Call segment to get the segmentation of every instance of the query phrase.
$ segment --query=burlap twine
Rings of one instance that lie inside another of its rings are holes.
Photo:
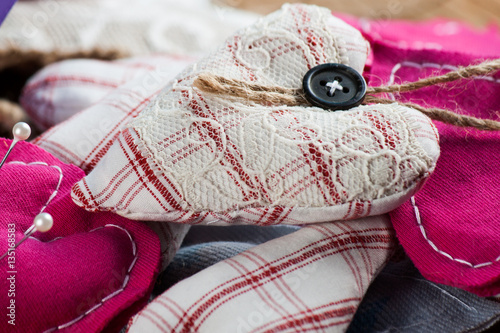
[[[448,110],[437,108],[426,108],[416,104],[399,102],[391,99],[373,96],[377,94],[406,92],[422,88],[474,77],[487,75],[500,70],[500,59],[486,61],[479,64],[460,68],[442,75],[429,77],[413,82],[386,86],[368,87],[363,104],[369,104],[373,103],[388,104],[396,103],[416,109],[434,120],[461,127],[471,127],[483,130],[500,130],[500,122],[488,119],[482,119],[453,112]],[[265,86],[227,78],[208,73],[202,73],[194,80],[194,86],[204,92],[241,99],[265,105],[309,106],[302,89],[294,89],[275,86]]]

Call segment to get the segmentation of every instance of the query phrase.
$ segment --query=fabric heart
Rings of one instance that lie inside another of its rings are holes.
[[[44,68],[31,78],[24,87],[20,101],[23,107],[40,129],[47,129],[67,119],[97,102],[118,87],[156,69],[163,71],[165,76],[172,77],[179,73],[182,69],[191,63],[196,58],[185,56],[153,55],[107,62],[95,60],[82,59],[61,61],[50,65]]]
[[[391,213],[391,218],[402,245],[423,276],[432,281],[461,288],[482,296],[492,296],[500,293],[500,254],[498,250],[499,236],[500,187],[498,183],[500,164],[500,133],[460,129],[436,122],[441,140],[442,155],[434,173],[425,186],[413,199]],[[373,78],[379,78],[385,82],[411,81],[420,78],[449,71],[457,67],[477,63],[476,57],[470,54],[430,50],[411,50],[378,41],[374,48]],[[446,85],[403,94],[395,99],[424,103],[428,105],[453,110],[481,118],[499,119],[495,113],[500,103],[500,76],[496,74]],[[476,43],[491,45],[489,35],[478,35]],[[500,57],[500,49],[497,44],[496,57]]]
[[[218,50],[182,73],[121,133],[91,174],[73,188],[73,200],[90,211],[111,211],[135,219],[172,221],[183,223],[242,223],[263,225],[285,223],[296,224],[321,222],[381,214],[392,210],[410,197],[432,171],[440,152],[433,124],[417,111],[396,105],[361,106],[345,112],[333,112],[311,107],[269,107],[230,100],[226,97],[204,94],[191,86],[196,75],[207,71],[218,75],[263,84],[299,88],[306,70],[321,63],[333,62],[347,64],[361,72],[368,52],[367,44],[358,31],[331,15],[330,11],[315,6],[287,5],[231,38]]]
[[[119,61],[130,65],[150,66],[151,69],[119,86],[110,92],[99,83],[102,79],[102,72],[106,72],[108,81],[116,82],[123,80],[120,72],[116,70],[116,64],[111,62],[90,62],[85,75],[89,82],[85,83],[86,88],[100,93],[104,98],[50,129],[37,138],[33,142],[66,163],[73,164],[81,168],[86,172],[90,172],[110,148],[120,130],[143,109],[152,98],[158,94],[163,86],[173,78],[173,73],[179,64],[189,62],[191,57],[174,58],[179,60],[173,68],[168,66],[154,66],[147,61],[151,57],[137,57]],[[176,224],[149,222],[145,222],[160,236],[162,256],[162,268],[166,267],[175,254],[180,245],[188,227]],[[34,99],[41,95],[43,102],[33,106],[33,112],[41,116],[45,105],[55,105],[54,94],[48,93],[43,86],[52,84],[50,78],[43,76],[44,70],[31,80],[41,83],[35,90],[25,89],[25,98]],[[58,73],[54,88],[56,90],[65,85],[64,80],[60,83],[56,83],[60,79],[67,77],[72,77],[76,69],[66,66],[69,62],[55,63],[51,68]],[[80,82],[65,91],[73,95],[83,96],[81,90]],[[61,114],[67,114],[73,112],[69,104],[59,104],[59,110]],[[166,58],[162,60],[156,59],[154,63],[171,61],[172,56],[166,55],[158,55],[153,58]],[[117,78],[112,76],[120,74]]]
[[[173,286],[151,303],[132,319],[128,332],[324,332],[340,333],[345,331],[372,279],[386,263],[393,251],[395,238],[387,215],[346,222],[327,223],[304,227],[293,233],[264,243],[214,265]]]
[[[159,266],[160,248],[157,236],[146,226],[109,213],[91,214],[73,204],[69,193],[72,185],[85,175],[79,168],[63,163],[41,149],[29,143],[19,142],[0,171],[0,209],[2,213],[0,217],[0,252],[5,254],[9,245],[20,240],[27,229],[32,225],[34,217],[42,211],[50,213],[54,219],[54,227],[45,234],[35,233],[8,256],[1,260],[2,277],[0,287],[5,293],[2,299],[2,306],[8,307],[8,320],[1,320],[0,327],[1,332],[51,332],[55,331],[74,332],[118,331],[132,314],[144,304],[152,287]],[[0,156],[4,156],[10,141],[0,140]]]

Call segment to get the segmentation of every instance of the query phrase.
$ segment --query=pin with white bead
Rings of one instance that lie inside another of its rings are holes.
[[[24,141],[28,139],[31,134],[31,129],[29,125],[27,123],[23,122],[18,122],[20,123],[15,124],[13,128],[13,140],[9,148],[4,157],[0,163],[0,169],[1,169],[7,158],[16,144],[20,141]]]
[[[17,243],[13,247],[9,248],[7,252],[3,254],[0,258],[0,260],[9,254],[9,252],[14,250],[33,234],[38,231],[43,233],[48,231],[52,228],[53,224],[53,220],[52,216],[48,213],[43,212],[39,214],[34,218],[33,225],[24,233],[24,237]]]
[[[23,238],[0,257],[0,260],[7,256],[10,252],[14,250],[35,232],[47,232],[52,228],[53,224],[53,220],[52,216],[48,213],[42,212],[35,217],[33,221],[33,225],[25,231]],[[29,138],[31,133],[31,129],[28,124],[23,122],[18,122],[13,128],[13,140],[8,150],[0,163],[0,170],[14,147],[19,141],[23,141]]]

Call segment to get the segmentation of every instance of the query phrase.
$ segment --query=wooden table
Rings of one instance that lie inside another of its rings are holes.
[[[264,14],[271,12],[277,9],[285,2],[299,2],[324,6],[336,11],[348,13],[357,16],[371,18],[424,20],[435,17],[443,17],[468,22],[476,26],[483,26],[493,22],[499,24],[500,22],[500,0],[342,0],[309,0],[297,1],[291,0],[287,1],[281,0],[212,0],[215,2],[223,3],[240,8],[255,11]]]

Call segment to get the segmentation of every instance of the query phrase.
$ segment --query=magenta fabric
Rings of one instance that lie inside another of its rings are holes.
[[[491,296],[500,293],[500,132],[489,132],[460,128],[435,122],[440,134],[441,155],[434,173],[420,192],[402,206],[391,213],[391,218],[399,239],[408,254],[422,274],[432,281],[462,288],[482,296]],[[480,63],[483,59],[500,57],[500,37],[495,29],[475,31],[462,24],[456,30],[461,33],[453,38],[441,38],[435,34],[437,24],[447,24],[436,21],[427,24],[387,23],[384,29],[364,30],[372,44],[373,60],[367,76],[372,86],[418,80],[424,77],[447,72],[461,66]],[[394,99],[405,102],[409,101],[426,106],[435,106],[478,117],[500,120],[498,113],[500,109],[500,73],[489,77],[481,77],[396,95]],[[426,47],[414,42],[421,40],[437,44],[432,47]]]
[[[343,14],[335,14],[362,32],[365,38],[373,44],[380,41],[386,45],[402,49],[421,50],[431,50],[451,52],[457,52],[470,55],[478,58],[489,57],[498,57],[500,49],[500,30],[499,26],[492,24],[484,28],[473,28],[466,24],[460,22],[443,19],[437,19],[421,22],[411,22],[403,20],[384,20],[372,21]]]
[[[76,206],[68,195],[73,184],[84,176],[83,171],[74,166],[63,163],[40,148],[28,143],[19,142],[0,171],[0,248],[1,255],[7,251],[9,238],[14,234],[17,243],[23,236],[23,232],[33,223],[34,217],[43,210],[54,217],[54,227],[44,235],[38,232],[16,249],[14,259],[3,258],[0,262],[0,281],[2,316],[0,323],[0,332],[96,332],[100,331],[115,332],[122,328],[129,318],[145,304],[157,274],[160,256],[160,245],[157,235],[140,222],[131,221],[110,213],[90,213]],[[0,156],[4,156],[10,142],[0,138]],[[14,316],[5,317],[12,312],[8,308],[13,300],[15,306],[15,326],[8,323]],[[13,223],[16,231],[11,231]]]

